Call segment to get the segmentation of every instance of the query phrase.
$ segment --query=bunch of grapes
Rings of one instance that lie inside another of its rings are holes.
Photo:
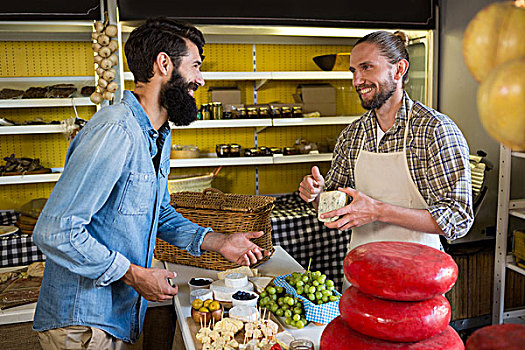
[[[275,286],[273,283],[268,285],[260,295],[259,302],[259,306],[266,308],[277,316],[284,317],[287,325],[300,329],[307,325],[307,321],[305,317],[303,306],[300,300],[292,295],[285,293],[284,289],[280,286]]]
[[[318,305],[338,300],[339,296],[335,292],[334,282],[326,277],[327,276],[319,271],[307,271],[303,273],[295,272],[286,277],[286,281],[293,287],[294,287],[297,293],[314,303]]]

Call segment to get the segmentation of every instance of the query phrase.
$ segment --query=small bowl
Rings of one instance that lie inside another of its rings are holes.
[[[240,290],[238,291],[232,295],[232,304],[234,307],[236,306],[257,307],[257,304],[259,296],[257,293],[250,291],[246,291]],[[238,299],[239,292],[240,293],[244,293],[252,296],[252,299],[246,300]]]
[[[221,308],[217,310],[206,312],[200,311],[193,308],[191,308],[191,316],[194,321],[198,324],[205,324],[209,323],[212,318],[217,322],[218,321],[223,317],[224,311],[224,307],[221,303]]]
[[[209,289],[210,286],[213,281],[213,279],[209,278],[203,278],[200,277],[196,278],[192,278],[188,283],[188,284],[190,288],[190,292],[195,290],[202,289]],[[201,281],[201,283],[198,282]]]

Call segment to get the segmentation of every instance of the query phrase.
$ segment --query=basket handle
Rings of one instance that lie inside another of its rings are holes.
[[[216,194],[220,196],[222,200],[225,200],[225,194],[221,191],[219,189],[213,188],[206,188],[202,193],[202,198],[204,199],[205,196],[210,194],[212,193]]]
[[[216,177],[219,172],[222,168],[222,166],[220,166],[212,172],[214,178]]]

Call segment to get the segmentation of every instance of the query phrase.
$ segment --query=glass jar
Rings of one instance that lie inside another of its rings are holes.
[[[240,157],[241,153],[241,146],[237,144],[231,144],[230,147],[230,157]]]
[[[216,151],[217,157],[229,157],[230,155],[230,145],[226,144],[220,144],[216,145]]]
[[[281,118],[281,111],[280,107],[275,106],[271,106],[270,111],[271,109],[271,114],[273,118]]]
[[[209,104],[202,104],[201,106],[202,120],[210,120],[211,117],[210,106]]]
[[[240,107],[236,110],[238,110],[238,118],[241,119],[246,119],[247,117],[247,112],[245,107]]]
[[[259,118],[270,118],[270,111],[268,107],[260,107],[259,110]]]
[[[289,348],[291,350],[314,350],[314,345],[312,341],[305,339],[296,339],[291,342]]]
[[[294,118],[301,118],[303,117],[302,108],[301,106],[294,106],[292,110],[293,119]]]
[[[292,109],[292,107],[284,106],[281,109],[281,116],[284,118],[291,118],[293,114]]]
[[[249,119],[257,119],[258,117],[258,111],[256,107],[248,107],[247,110],[247,115]]]

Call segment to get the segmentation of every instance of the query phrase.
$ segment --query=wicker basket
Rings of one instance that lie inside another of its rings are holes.
[[[218,190],[209,188],[202,193],[194,192],[179,192],[171,195],[171,203],[179,213],[193,222],[205,227],[210,227],[217,232],[227,234],[239,232],[247,232],[264,231],[263,236],[253,239],[254,243],[273,254],[274,249],[272,243],[271,233],[272,229],[270,217],[273,206],[274,198],[265,196],[225,194]],[[157,238],[154,253],[156,259],[181,264],[216,270],[225,270],[239,266],[234,263],[230,262],[216,252],[205,252],[199,257],[192,256],[186,251],[178,248],[162,240]],[[267,261],[270,257],[265,258],[251,266],[257,266],[263,262]]]
[[[203,192],[207,188],[211,188],[212,182],[215,178],[222,167],[220,167],[209,173],[203,173],[187,175],[181,175],[169,176],[168,181],[168,192],[171,194],[178,192],[182,192],[186,191],[191,192]]]

